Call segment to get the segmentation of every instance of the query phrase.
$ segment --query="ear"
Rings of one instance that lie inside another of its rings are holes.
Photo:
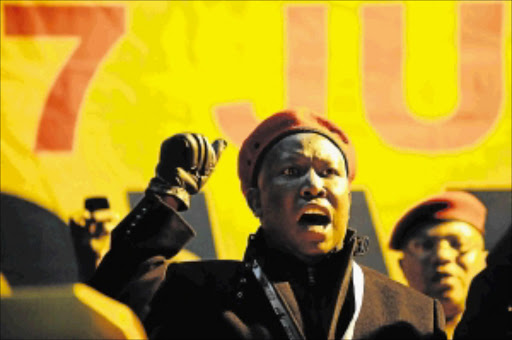
[[[252,187],[248,189],[246,198],[249,206],[256,217],[261,218],[262,214],[262,211],[261,202],[259,189]]]

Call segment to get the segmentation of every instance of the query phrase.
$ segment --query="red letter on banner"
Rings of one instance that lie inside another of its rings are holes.
[[[287,48],[285,54],[286,58],[285,67],[286,84],[287,88],[285,101],[288,107],[302,106],[311,108],[324,115],[327,98],[327,8],[324,4],[316,6],[290,6],[286,8],[286,27],[285,44]],[[243,141],[259,122],[250,103],[232,104],[220,105],[214,109],[214,115],[222,132],[235,144],[241,145]]]
[[[218,125],[223,134],[239,147],[245,139],[257,125],[259,121],[255,114],[255,111],[251,103],[247,102],[245,103],[229,104],[217,106],[214,111]]]
[[[428,124],[415,119],[405,106],[403,79],[403,7],[399,5],[365,7],[363,13],[364,36],[363,46],[364,72],[363,76],[364,98],[368,120],[385,141],[398,148],[433,151],[455,149],[474,144],[488,132],[497,120],[501,107],[503,86],[502,79],[502,3],[464,3],[460,5],[459,36],[459,72],[460,100],[458,110],[445,120]]]
[[[81,38],[79,45],[61,71],[50,91],[41,116],[35,148],[36,151],[71,151],[78,115],[87,87],[99,64],[107,52],[124,31],[124,8],[119,7],[81,6],[28,6],[4,5],[5,11],[5,35],[38,36],[77,36]]]
[[[287,83],[287,107],[307,107],[321,114],[326,113],[327,88],[327,6],[291,6],[287,7],[286,28],[287,59],[286,75]]]

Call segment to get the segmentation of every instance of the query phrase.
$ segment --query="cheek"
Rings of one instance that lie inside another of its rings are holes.
[[[335,211],[336,215],[335,217],[337,224],[343,225],[348,223],[351,201],[349,196],[346,192],[336,196],[334,193],[333,193],[330,199],[332,205]]]
[[[270,182],[262,196],[262,206],[264,205],[271,209],[278,210],[282,208],[287,208],[293,201],[299,191],[297,183],[286,183],[288,184]]]
[[[479,272],[485,268],[485,257],[483,252],[477,251],[471,251],[461,256],[459,260],[459,265],[470,275],[470,279]]]
[[[347,178],[340,178],[342,179],[337,179],[333,181],[333,182],[330,186],[333,193],[338,196],[347,194],[349,190],[349,183]]]
[[[261,196],[261,200],[262,214],[261,218],[263,223],[269,224],[273,224],[278,223],[282,224],[282,221],[285,221],[290,212],[293,205],[293,197],[289,194],[291,190],[285,190],[282,188],[277,186],[265,191],[264,195]]]
[[[423,286],[424,276],[425,267],[421,260],[413,256],[404,256],[402,263],[403,264],[402,269],[407,279],[415,288],[419,288]]]
[[[328,183],[327,189],[328,189],[329,200],[335,209],[340,212],[345,212],[349,210],[351,201],[350,198],[348,181],[345,179],[341,179],[343,180],[338,180]]]

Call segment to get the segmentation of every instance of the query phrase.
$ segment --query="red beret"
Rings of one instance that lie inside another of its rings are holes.
[[[487,210],[484,204],[473,195],[467,192],[461,191],[448,191],[438,195],[434,196],[422,202],[411,209],[399,220],[394,229],[390,242],[390,248],[398,250],[402,249],[404,241],[419,227],[421,227],[426,222],[431,222],[447,220],[456,220],[465,222],[470,224],[478,230],[483,236],[485,232],[485,222]]]
[[[354,179],[356,166],[355,163],[355,150],[344,132],[333,123],[325,118],[307,109],[302,109],[298,110],[288,110],[276,113],[269,117],[259,124],[251,134],[247,137],[243,143],[239,154],[238,163],[238,173],[241,183],[242,190],[245,196],[248,189],[254,186],[254,184],[257,169],[267,151],[281,139],[292,134],[303,132],[313,132],[324,136],[333,142],[341,151],[345,158],[348,172],[348,177],[350,182]]]

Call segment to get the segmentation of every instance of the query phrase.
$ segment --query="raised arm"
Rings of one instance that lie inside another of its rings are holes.
[[[111,248],[100,264],[89,284],[103,293],[129,305],[140,315],[144,307],[148,303],[164,277],[168,260],[178,253],[195,234],[191,226],[179,215],[178,211],[187,210],[190,206],[190,197],[200,191],[213,171],[226,144],[225,140],[219,139],[210,144],[207,138],[199,134],[186,133],[175,135],[165,140],[161,146],[159,162],[156,168],[155,175],[151,180],[143,198],[136,206],[113,230]]]

